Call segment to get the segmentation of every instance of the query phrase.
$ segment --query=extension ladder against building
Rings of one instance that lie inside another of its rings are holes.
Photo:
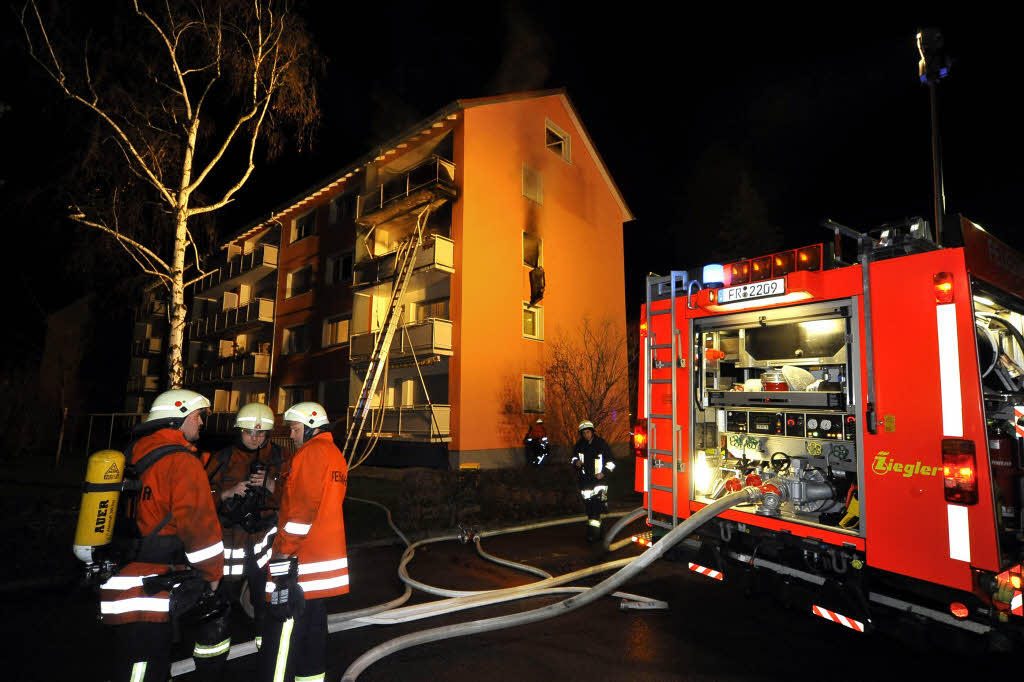
[[[372,400],[387,360],[393,339],[401,317],[402,309],[402,300],[415,267],[416,260],[422,241],[422,234],[429,212],[429,208],[418,215],[415,231],[411,236],[400,244],[395,257],[396,272],[390,301],[370,358],[366,375],[355,406],[342,451],[343,456],[351,463],[358,442],[364,430],[366,419],[371,410]]]

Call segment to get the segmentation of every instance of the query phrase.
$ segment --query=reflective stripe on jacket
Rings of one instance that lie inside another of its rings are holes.
[[[131,448],[133,464],[160,446],[179,445],[190,452],[172,452],[153,464],[142,474],[136,519],[140,533],[144,537],[154,531],[170,512],[171,520],[159,530],[158,536],[175,536],[183,542],[186,560],[209,581],[219,580],[223,573],[224,550],[221,531],[204,469],[180,430],[165,428],[143,437]],[[123,567],[115,576],[101,586],[101,615],[104,623],[114,625],[135,622],[168,622],[169,592],[146,595],[142,587],[142,577],[159,575],[185,567],[143,562],[132,562]]]
[[[349,579],[342,507],[347,488],[347,466],[330,433],[319,433],[304,444],[293,457],[290,470],[283,478],[283,494],[278,522],[279,531],[274,542],[273,557],[297,556],[299,561],[299,582],[307,599],[319,599],[349,592]],[[267,581],[268,597],[274,587],[273,581]]]

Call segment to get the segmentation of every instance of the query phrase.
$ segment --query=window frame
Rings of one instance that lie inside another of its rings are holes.
[[[316,210],[312,209],[296,217],[292,221],[292,228],[289,237],[289,244],[293,244],[316,234]],[[308,233],[299,235],[299,223],[307,219],[310,221],[310,228]]]
[[[529,233],[525,229],[522,233],[522,239],[523,265],[526,267],[535,268],[543,266],[544,258],[544,240],[537,235]],[[528,237],[537,241],[537,264],[531,264],[526,261],[526,242]]]
[[[546,149],[559,156],[562,160],[571,165],[572,161],[571,146],[571,136],[550,119],[545,119],[545,135],[544,142]],[[548,137],[549,133],[559,139],[557,143],[550,143]],[[555,148],[560,146],[560,150]]]
[[[533,168],[524,162],[522,165],[522,196],[530,200],[539,205],[543,205],[543,176],[541,172]],[[528,190],[528,177],[535,181],[536,196],[533,196]]]
[[[337,347],[350,344],[351,334],[351,314],[339,314],[324,319],[322,323],[321,346],[324,349]],[[333,323],[337,323],[344,320],[348,322],[345,340],[333,343],[327,343],[329,326]]]
[[[308,263],[291,271],[286,275],[285,299],[289,299],[297,297],[310,292],[314,289],[314,278],[315,272],[312,264]],[[297,293],[293,291],[294,285],[294,276],[304,270],[309,270],[309,288],[303,291]]]
[[[351,286],[351,279],[354,269],[355,253],[353,249],[348,249],[331,254],[325,258],[324,269],[324,286],[331,286],[343,282]],[[347,257],[349,261],[348,269],[349,271],[349,278],[347,282],[344,278],[340,277],[340,267],[344,262]],[[332,262],[337,262],[339,272],[332,272]]]
[[[292,356],[310,351],[309,324],[304,322],[299,324],[289,326],[283,328],[282,335],[281,350],[280,354],[283,356]],[[295,336],[295,329],[303,329],[302,335],[304,343],[302,347],[298,347],[294,350],[289,349],[288,336]]]
[[[530,305],[529,301],[522,301],[521,328],[522,338],[539,341],[544,341],[544,315],[543,306],[539,305]],[[535,313],[534,321],[536,334],[532,335],[526,333],[525,326],[525,315],[528,310]]]
[[[545,377],[540,375],[522,374],[522,408],[524,414],[544,414],[546,409],[546,384]],[[527,402],[527,380],[538,381],[540,386],[540,402],[539,409],[528,409]]]

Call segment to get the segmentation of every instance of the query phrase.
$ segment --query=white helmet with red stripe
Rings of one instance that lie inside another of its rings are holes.
[[[329,420],[326,412],[321,404],[314,402],[301,402],[292,406],[285,411],[283,418],[285,422],[298,422],[309,428],[315,428],[329,425]]]
[[[181,389],[174,389],[162,393],[156,397],[144,422],[152,422],[164,419],[183,419],[195,411],[210,408],[210,401],[204,396],[191,390]]]
[[[274,425],[274,413],[268,406],[261,403],[250,403],[241,407],[236,416],[235,427],[240,429],[269,431],[273,429]]]

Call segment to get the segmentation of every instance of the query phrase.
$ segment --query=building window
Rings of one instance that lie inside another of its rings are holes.
[[[278,395],[278,412],[283,413],[290,407],[298,403],[306,401],[306,387],[302,386],[284,386],[279,388]]]
[[[545,127],[545,145],[548,149],[557,154],[565,161],[571,163],[571,140],[570,136],[552,121],[547,120]]]
[[[293,222],[293,227],[291,235],[290,244],[315,234],[315,211],[311,211],[297,218]]]
[[[543,204],[543,196],[542,177],[540,172],[531,168],[523,163],[522,182],[522,195],[527,198],[539,204]]]
[[[524,337],[539,340],[543,340],[543,308],[538,306],[533,306],[524,301],[522,311],[522,332]]]
[[[288,274],[286,278],[286,287],[285,298],[289,298],[303,294],[311,290],[313,282],[313,269],[310,264]]]
[[[349,339],[350,318],[347,316],[340,316],[328,319],[323,322],[322,347],[325,348],[342,344],[348,343]]]
[[[307,351],[309,347],[309,340],[308,336],[307,325],[302,324],[283,329],[282,344],[281,355],[290,355]]]
[[[328,415],[332,415],[334,420],[343,419],[348,407],[349,379],[334,379],[319,382],[318,389],[318,400],[324,407]]]
[[[523,232],[523,264],[530,267],[535,268],[542,265],[542,241],[539,237]]]
[[[327,257],[325,265],[325,285],[330,285],[341,282],[351,284],[353,263],[353,252],[349,251],[341,254],[337,254]]]
[[[414,317],[413,322],[423,322],[430,318],[449,319],[449,298],[441,298],[443,299],[424,300],[414,304]]]
[[[523,409],[524,413],[545,413],[545,393],[544,378],[540,376],[523,375]]]
[[[341,222],[349,221],[354,217],[355,213],[356,200],[358,195],[354,192],[347,192],[332,199],[329,204],[329,221],[331,225]]]

